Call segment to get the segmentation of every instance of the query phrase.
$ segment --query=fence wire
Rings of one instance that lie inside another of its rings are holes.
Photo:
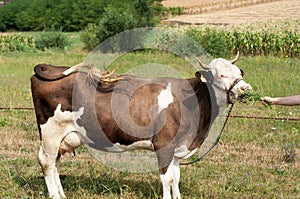
[[[291,118],[287,117],[269,117],[265,116],[247,115],[230,115],[229,118],[238,119],[253,119],[268,120],[272,120],[289,121],[300,121],[300,118],[294,118],[296,117]],[[34,111],[34,108],[32,107],[0,107],[0,111],[12,111],[16,110],[27,111]]]

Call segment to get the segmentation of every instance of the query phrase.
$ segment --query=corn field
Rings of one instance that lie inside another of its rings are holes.
[[[33,37],[29,36],[25,36],[21,34],[17,33],[19,34],[0,34],[0,52],[8,52],[23,51],[27,49],[30,49],[34,47],[34,42]]]
[[[246,30],[242,30],[234,29],[230,31],[228,30],[219,30],[207,28],[202,31],[198,31],[194,29],[187,31],[188,36],[192,37],[210,53],[214,55],[227,56],[234,53],[238,51],[242,52],[245,55],[251,56],[264,55],[282,56],[289,57],[300,57],[300,35],[294,30],[286,30],[275,32],[271,30],[264,30],[254,31],[250,29]]]

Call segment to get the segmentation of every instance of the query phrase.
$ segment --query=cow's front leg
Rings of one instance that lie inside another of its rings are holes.
[[[163,191],[163,199],[171,199],[171,191],[170,187],[172,187],[172,193],[173,199],[179,199],[181,198],[179,188],[180,173],[179,162],[177,158],[173,158],[173,159],[169,166],[167,167],[167,171],[163,174],[160,175],[161,183],[162,181]]]

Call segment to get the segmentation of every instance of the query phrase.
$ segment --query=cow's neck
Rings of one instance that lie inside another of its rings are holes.
[[[219,110],[218,112],[220,113],[224,111],[228,106],[228,99],[227,92],[222,89],[214,84],[212,84],[211,87],[216,98],[216,102]]]

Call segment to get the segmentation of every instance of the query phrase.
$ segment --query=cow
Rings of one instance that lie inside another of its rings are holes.
[[[40,64],[34,67],[35,74],[31,77],[31,89],[40,138],[40,146],[38,157],[44,176],[50,198],[66,198],[59,176],[58,168],[61,157],[67,152],[75,157],[75,149],[84,144],[97,150],[119,153],[124,151],[141,149],[153,151],[157,157],[161,183],[163,187],[163,199],[180,198],[179,184],[180,174],[179,161],[194,154],[208,135],[211,125],[217,116],[229,105],[238,101],[246,90],[252,91],[252,86],[243,80],[243,71],[233,64],[238,60],[238,55],[231,61],[221,58],[214,59],[207,65],[197,59],[203,70],[197,71],[194,77],[186,79],[165,77],[143,78],[130,75],[117,75],[105,71],[101,71],[92,65],[81,64],[71,67],[59,66],[59,67],[46,64]],[[89,68],[88,72],[80,69],[84,67]]]

